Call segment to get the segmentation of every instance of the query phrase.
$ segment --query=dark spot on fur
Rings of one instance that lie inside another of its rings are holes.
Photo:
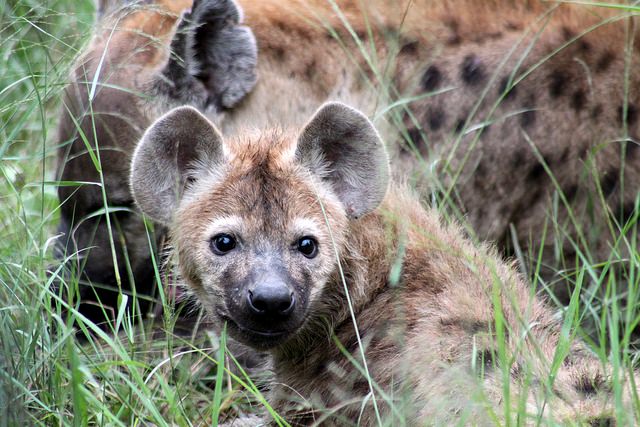
[[[585,105],[586,100],[586,96],[584,90],[582,89],[578,89],[572,95],[570,103],[572,108],[577,112],[583,109]]]
[[[477,56],[473,54],[469,54],[464,58],[460,67],[460,76],[464,82],[470,85],[476,85],[480,83],[484,80],[485,76],[485,70],[484,66],[480,60]]]
[[[568,41],[574,38],[575,37],[575,33],[573,30],[566,26],[563,26],[561,30],[562,31],[562,35],[565,41]]]
[[[529,181],[536,182],[545,174],[545,169],[542,163],[539,163],[533,167],[529,173],[527,177],[528,182]]]
[[[511,377],[515,380],[522,380],[523,370],[522,366],[519,362],[515,362],[512,366],[510,370]]]
[[[615,427],[616,423],[615,418],[608,416],[604,415],[606,416],[600,416],[588,419],[588,425],[591,427]]]
[[[629,158],[633,158],[637,157],[640,152],[640,145],[636,140],[636,138],[633,138],[633,140],[627,140],[624,146],[625,153],[625,157]]]
[[[501,79],[498,89],[498,95],[501,96],[504,94],[504,99],[506,100],[514,98],[517,94],[517,90],[516,86],[509,86],[510,78],[509,76],[506,76]]]
[[[273,25],[278,29],[283,32],[289,32],[290,30],[285,22],[280,20],[278,20],[275,22],[272,21],[272,25]]]
[[[596,71],[599,72],[605,72],[612,64],[615,58],[615,54],[608,50],[601,55],[596,64]]]
[[[304,73],[306,79],[309,80],[313,80],[313,76],[315,75],[316,67],[316,62],[314,58],[306,67]]]
[[[564,195],[567,200],[568,201],[572,201],[575,197],[577,193],[578,187],[576,184],[571,184],[567,189],[563,191]]]
[[[609,171],[604,173],[600,176],[600,183],[601,189],[605,197],[609,196],[614,192],[616,185],[618,181],[618,172],[614,170]]]
[[[469,335],[475,335],[481,333],[489,333],[493,328],[493,322],[490,321],[486,322],[475,319],[467,319],[458,317],[458,318],[439,319],[443,330],[448,331],[452,329],[458,331],[462,331]]]
[[[579,48],[582,52],[586,53],[591,51],[592,47],[590,43],[589,42],[585,40],[581,40],[579,43]]]
[[[491,331],[492,327],[492,323],[472,319],[458,318],[441,318],[440,321],[443,330],[448,331],[451,329],[457,330],[461,330],[465,332],[470,335],[474,335],[483,332],[487,332]]]
[[[521,25],[512,21],[507,21],[504,26],[505,28],[506,29],[510,31],[519,31],[522,29]]]
[[[511,208],[508,204],[504,204],[504,205],[500,207],[499,212],[500,217],[507,218],[509,218],[511,213]],[[511,254],[504,257],[508,258],[511,257],[512,253],[513,254],[509,246],[509,240],[505,240],[505,245],[503,249],[503,253],[506,255],[507,253]]]
[[[479,163],[476,168],[474,175],[476,182],[480,181],[484,181],[486,179],[487,171],[486,167],[485,167],[484,163]]]
[[[521,123],[522,127],[526,127],[530,126],[535,122],[536,116],[536,111],[534,110],[530,110],[523,112],[521,115]]]
[[[564,393],[558,388],[554,386],[553,385],[552,390],[553,394],[559,398],[564,402],[566,403],[570,403],[570,401]]]
[[[449,28],[450,32],[447,42],[448,45],[456,45],[460,44],[462,40],[459,31],[459,24],[457,20],[452,19],[445,23],[448,28]]]
[[[517,151],[516,152],[513,159],[513,165],[516,169],[520,169],[525,163],[526,155],[525,150],[521,149]]]
[[[562,362],[562,365],[567,368],[570,368],[575,365],[577,360],[579,360],[571,353],[567,355]]]
[[[356,381],[352,386],[352,391],[355,396],[363,396],[367,395],[370,391],[369,383],[364,379],[363,379]]]
[[[463,118],[461,118],[457,120],[456,124],[455,129],[454,128],[455,133],[461,133],[464,129],[464,128],[466,121],[466,116]]]
[[[522,127],[528,127],[534,124],[536,119],[535,102],[535,95],[532,94],[528,96],[523,109],[527,111],[521,112],[520,123]]]
[[[425,144],[425,140],[424,133],[423,129],[418,127],[413,127],[407,131],[410,140],[413,144],[414,147],[418,147],[423,144]]]
[[[457,33],[452,33],[448,39],[447,40],[447,45],[452,46],[456,46],[460,44],[461,44],[462,40],[460,35]]]
[[[599,118],[603,111],[603,108],[601,104],[598,104],[592,109],[591,114],[591,118],[594,119]]]
[[[619,220],[624,223],[625,223],[632,219],[636,211],[635,202],[631,201],[625,203],[624,204],[621,209],[620,212]]]
[[[284,60],[286,56],[286,52],[284,48],[280,46],[275,46],[272,50],[274,56],[276,60],[280,62]]]
[[[593,379],[586,376],[580,377],[575,385],[576,390],[583,395],[587,396],[591,396],[595,395],[600,391],[602,391],[602,388],[605,384],[604,380],[601,375],[596,375]]]
[[[427,116],[428,126],[432,131],[436,131],[440,129],[443,125],[446,119],[446,115],[442,109],[437,108],[430,111]]]
[[[403,141],[397,145],[399,145],[399,154],[403,156],[409,156],[413,153],[409,144]]]
[[[315,371],[314,374],[316,377],[326,374],[327,368],[327,363],[323,361],[319,361],[316,366],[314,370]]]
[[[434,65],[430,65],[426,70],[422,76],[421,80],[421,84],[422,88],[426,91],[432,91],[436,89],[440,84],[442,80],[442,75],[439,69]]]
[[[550,76],[549,92],[552,98],[556,98],[562,95],[565,91],[568,80],[567,74],[561,71],[554,71]]]
[[[484,140],[489,137],[491,126],[487,124],[487,125],[484,126],[479,130],[480,134],[480,138]]]
[[[402,55],[407,55],[412,56],[416,55],[418,51],[419,43],[418,41],[410,41],[405,43],[400,47],[399,54]]]
[[[637,120],[638,116],[638,112],[636,106],[630,103],[627,105],[626,116],[626,122],[628,126],[634,125]],[[621,126],[625,122],[624,111],[624,106],[619,106],[617,112],[618,110],[618,116]]]
[[[349,337],[349,341],[348,342],[344,341],[342,343],[347,351],[351,354],[355,354],[355,353],[359,348],[359,344],[358,340],[356,336],[352,336],[354,337]]]
[[[408,135],[411,141],[416,147],[422,143],[423,139],[421,133],[421,129],[417,128],[418,127],[414,127],[408,130]]]

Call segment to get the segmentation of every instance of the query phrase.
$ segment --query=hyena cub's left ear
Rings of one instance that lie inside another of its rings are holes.
[[[223,164],[225,158],[222,137],[213,124],[203,115],[192,107],[177,107],[155,121],[144,134],[133,155],[130,180],[133,195],[142,212],[154,220],[164,224],[169,224],[178,205],[186,184],[190,180],[195,179]]]
[[[375,209],[385,196],[389,179],[389,162],[383,143],[373,125],[362,113],[341,103],[327,103],[319,109],[303,130],[299,138],[296,154],[297,159],[307,166],[330,184],[351,218],[357,218]]]

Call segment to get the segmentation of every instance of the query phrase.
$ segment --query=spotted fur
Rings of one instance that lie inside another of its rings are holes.
[[[637,140],[639,99],[634,19],[617,10],[539,1],[492,0],[479,3],[468,0],[383,2],[325,1],[240,0],[244,15],[231,0],[201,0],[196,2],[144,4],[132,3],[123,9],[102,5],[101,10],[117,10],[102,17],[96,35],[73,77],[60,130],[60,141],[75,141],[61,151],[61,179],[99,182],[74,120],[81,124],[86,139],[93,140],[93,121],[87,117],[89,82],[108,83],[94,92],[93,111],[102,116],[96,123],[97,136],[105,150],[102,158],[109,205],[131,207],[126,172],[129,155],[142,130],[173,105],[189,104],[205,112],[230,136],[250,125],[262,129],[277,124],[299,126],[325,100],[345,101],[373,117],[390,151],[395,175],[416,185],[423,194],[439,192],[444,201],[460,208],[479,237],[511,247],[512,229],[524,254],[543,250],[543,276],[550,280],[558,267],[573,269],[579,250],[588,262],[606,261],[622,225],[634,216],[639,177]],[[99,188],[87,186],[78,190],[61,187],[63,225],[68,241],[67,252],[96,244],[85,265],[90,278],[113,283],[114,272],[104,224],[90,220],[72,236],[73,223],[104,205]],[[120,217],[124,228],[133,230],[125,239],[139,269],[145,269],[147,238],[140,238],[142,222],[134,215]],[[562,301],[568,299],[564,284],[556,290]],[[557,212],[550,216],[553,200],[557,200]],[[237,25],[242,17],[247,27]],[[94,79],[101,62],[101,74]]]
[[[557,267],[573,268],[579,249],[590,262],[606,261],[614,241],[621,233],[620,226],[633,217],[633,210],[621,208],[635,203],[640,172],[636,158],[640,77],[636,71],[638,41],[632,29],[636,20],[616,10],[536,1],[491,1],[479,3],[466,0],[394,2],[337,2],[343,16],[322,1],[298,2],[281,8],[278,1],[243,1],[248,25],[255,31],[260,51],[259,72],[262,78],[249,100],[220,122],[227,133],[241,128],[247,117],[262,126],[281,122],[300,124],[309,111],[327,99],[344,100],[374,116],[387,112],[376,122],[389,146],[397,175],[406,176],[426,193],[434,190],[429,164],[436,164],[442,187],[438,188],[461,209],[479,237],[510,246],[513,225],[518,244],[525,254],[543,247],[543,276],[549,279]],[[294,71],[306,65],[315,69],[313,80]],[[281,93],[299,94],[279,104],[271,101]],[[628,79],[625,83],[625,51],[629,51]],[[554,197],[560,201],[556,214],[551,214]],[[557,289],[558,295],[566,301],[566,289]],[[556,258],[558,240],[562,259]],[[598,201],[599,187],[604,201]],[[612,229],[603,225],[614,221]]]
[[[370,188],[386,189],[386,156],[370,123],[346,107],[334,104],[322,108],[303,131],[271,131],[238,135],[223,141],[212,124],[192,108],[180,108],[159,119],[146,133],[135,154],[132,166],[133,191],[143,211],[169,224],[180,271],[213,320],[226,325],[232,337],[271,355],[274,375],[269,403],[294,426],[318,423],[375,425],[376,415],[368,395],[373,390],[381,417],[391,423],[451,425],[455,424],[492,425],[505,417],[504,405],[524,405],[524,424],[568,423],[594,425],[634,424],[632,408],[614,416],[610,383],[613,372],[577,340],[569,340],[563,353],[562,321],[488,245],[475,245],[465,238],[457,225],[444,226],[436,212],[425,209],[405,187],[393,185],[384,198],[370,196]],[[251,298],[256,270],[265,278],[274,274],[285,279],[298,304],[293,314],[286,318],[262,316],[260,324],[247,319],[245,299]],[[305,260],[292,245],[300,235],[312,235],[318,242],[318,256]],[[156,193],[155,204],[148,189],[171,175],[177,202],[166,204],[162,193]],[[211,249],[211,243],[220,232],[235,236],[238,246],[223,255]],[[631,397],[630,379],[623,379],[626,405]],[[187,173],[195,180],[183,188],[179,175]],[[209,131],[192,132],[193,127],[209,126]],[[363,360],[376,388],[366,378]],[[558,360],[558,371],[552,373],[553,360]],[[354,217],[353,205],[363,209]],[[184,169],[183,160],[196,167]],[[358,171],[358,160],[367,166]],[[309,143],[315,153],[309,158]]]

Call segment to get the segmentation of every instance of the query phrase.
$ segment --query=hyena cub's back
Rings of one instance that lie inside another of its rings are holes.
[[[464,422],[490,426],[498,419],[527,411],[526,423],[584,421],[592,424],[634,421],[630,408],[615,414],[610,406],[609,371],[577,341],[570,345],[568,354],[560,354],[561,325],[553,314],[491,250],[471,244],[456,227],[443,227],[435,213],[427,211],[401,187],[387,194],[388,160],[376,131],[363,115],[341,104],[328,104],[321,109],[299,134],[277,130],[237,137],[226,143],[206,117],[186,106],[161,117],[145,134],[134,155],[131,180],[138,205],[150,217],[170,227],[181,274],[213,318],[226,325],[230,335],[250,346],[270,352],[275,373],[270,399],[273,407],[294,424],[310,424],[328,418],[333,423],[374,425],[378,411],[393,424],[403,419],[411,424]],[[552,380],[548,378],[556,355],[564,358]],[[372,389],[377,401],[375,411],[368,396]],[[503,411],[505,402],[512,402],[512,411]],[[353,313],[359,332],[354,331]]]

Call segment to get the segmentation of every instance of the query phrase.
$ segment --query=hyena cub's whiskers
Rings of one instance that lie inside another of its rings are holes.
[[[133,156],[130,182],[137,204],[145,214],[168,227],[182,276],[214,319],[225,325],[232,337],[257,350],[270,352],[275,377],[270,392],[270,404],[291,423],[306,426],[326,417],[333,424],[357,422],[373,426],[378,416],[393,424],[401,418],[410,425],[465,423],[488,425],[527,413],[524,424],[555,423],[623,424],[638,421],[631,408],[615,415],[609,382],[611,370],[577,341],[570,344],[568,353],[550,381],[552,363],[562,339],[561,323],[553,312],[489,246],[470,243],[456,226],[444,226],[435,212],[425,209],[407,189],[389,182],[388,157],[378,133],[363,114],[338,102],[323,105],[301,131],[266,131],[258,136],[240,135],[225,141],[211,121],[191,107],[180,107],[161,117],[146,131]],[[349,310],[353,309],[361,337],[357,339]],[[365,356],[370,378],[363,376],[361,350]],[[396,278],[390,279],[400,256],[402,263]],[[625,388],[625,405],[632,394],[629,386]],[[373,390],[377,408],[368,397]]]

